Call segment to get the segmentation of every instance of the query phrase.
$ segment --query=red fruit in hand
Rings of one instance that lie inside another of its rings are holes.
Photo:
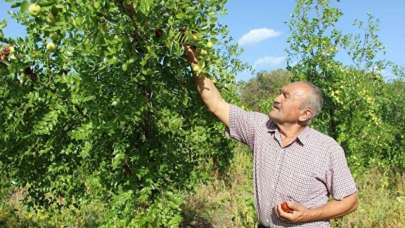
[[[283,202],[281,205],[282,210],[288,213],[292,213],[294,211],[288,206],[287,202]]]

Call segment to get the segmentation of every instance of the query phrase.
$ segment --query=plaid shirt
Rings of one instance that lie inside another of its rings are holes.
[[[276,126],[267,115],[261,113],[244,111],[236,106],[230,104],[229,133],[231,137],[246,144],[253,150],[254,164],[253,172],[254,176],[254,191],[256,212],[260,223],[266,226],[275,227],[284,227],[288,226],[301,227],[330,227],[329,220],[295,224],[287,223],[280,220],[273,211],[276,205],[286,201],[296,201],[308,208],[315,208],[326,204],[330,195],[338,201],[357,191],[356,185],[347,164],[343,149],[334,139],[307,126],[292,143],[285,147],[281,146],[280,134]]]

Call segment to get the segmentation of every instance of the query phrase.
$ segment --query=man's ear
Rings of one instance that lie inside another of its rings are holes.
[[[309,108],[305,108],[305,109],[301,111],[301,113],[299,117],[299,121],[302,122],[307,122],[313,117],[313,113],[311,109]]]

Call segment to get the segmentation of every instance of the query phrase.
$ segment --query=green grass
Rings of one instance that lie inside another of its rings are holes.
[[[251,153],[243,146],[239,146],[235,151],[235,156],[227,173],[222,175],[215,173],[209,182],[198,185],[195,191],[187,196],[181,207],[183,218],[182,227],[255,227],[257,222],[254,207],[252,187],[252,162]],[[355,179],[359,189],[360,204],[358,209],[353,213],[342,218],[332,221],[332,227],[405,227],[405,175],[403,171],[393,171],[375,164],[375,167],[355,175]],[[29,210],[21,201],[25,194],[23,190],[14,191],[3,188],[0,192],[0,227],[66,227],[95,227],[101,224],[115,224],[114,217],[108,209],[111,205],[97,201],[83,203],[78,208],[72,207],[52,207],[47,209]],[[133,211],[132,216],[143,216]],[[125,227],[121,224],[114,227]]]
[[[185,219],[187,224],[204,224],[215,227],[255,227],[256,223],[254,204],[253,199],[252,170],[251,153],[245,148],[238,148],[231,166],[226,175],[215,175],[211,182],[199,185],[194,194],[190,195],[186,200],[183,210],[185,213]]]

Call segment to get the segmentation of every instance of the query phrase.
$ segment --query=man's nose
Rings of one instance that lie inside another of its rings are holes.
[[[275,96],[274,102],[280,103],[281,101],[282,94],[281,96],[281,94],[279,95],[276,97]]]

